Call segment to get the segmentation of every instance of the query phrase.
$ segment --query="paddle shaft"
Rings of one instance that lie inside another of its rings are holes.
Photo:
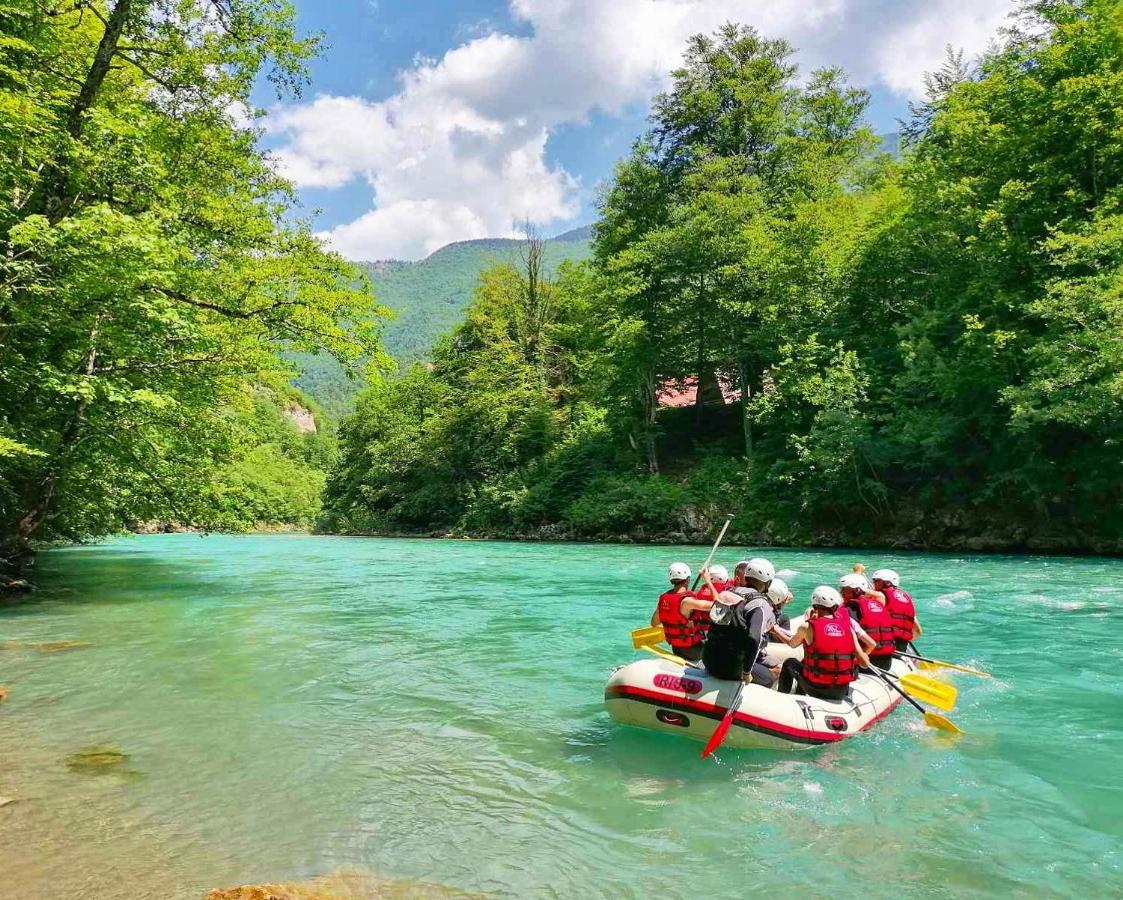
[[[695,577],[691,590],[695,591],[702,576],[702,571],[706,570],[710,564],[733,518],[733,514],[727,514],[726,520],[716,539],[706,560],[696,576]]]
[[[871,666],[870,670],[880,678],[885,683],[898,693],[913,706],[923,715],[927,712],[915,699],[910,696],[897,684],[889,679],[883,671],[875,666]]]
[[[731,726],[745,684],[742,680],[725,714],[701,753],[701,758],[705,759],[720,747]]]
[[[968,667],[937,660],[914,654],[910,654],[898,651],[893,654],[899,658],[903,658],[915,660],[932,664],[938,666],[977,675],[984,677],[991,677],[989,673],[984,672]]]

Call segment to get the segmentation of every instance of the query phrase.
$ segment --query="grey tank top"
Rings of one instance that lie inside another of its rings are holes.
[[[752,612],[758,609],[762,610],[763,615],[762,626],[762,639],[766,637],[776,623],[775,611],[768,599],[753,588],[735,588],[731,590],[743,598],[743,602],[737,606],[743,610],[744,620],[747,622]],[[711,620],[717,625],[730,624],[734,608],[720,603],[715,603],[710,611]]]

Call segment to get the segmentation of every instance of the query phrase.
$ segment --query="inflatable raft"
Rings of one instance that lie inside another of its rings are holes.
[[[846,700],[830,701],[799,694],[782,694],[773,689],[750,684],[744,686],[724,747],[749,749],[786,749],[810,747],[837,742],[867,730],[890,713],[903,699],[874,674],[858,676]],[[613,719],[621,723],[685,736],[704,742],[708,740],[737,693],[738,682],[712,678],[704,669],[681,665],[659,658],[640,660],[614,670],[605,688],[605,704]],[[899,676],[915,670],[909,662],[897,659],[891,671]],[[784,646],[772,644],[777,656],[800,655]]]

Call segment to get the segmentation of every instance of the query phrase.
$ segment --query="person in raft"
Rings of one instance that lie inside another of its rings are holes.
[[[886,606],[894,624],[895,630],[895,649],[900,652],[907,652],[910,642],[921,635],[922,629],[916,617],[914,600],[908,593],[900,588],[900,576],[895,570],[884,568],[874,572],[872,576],[874,588],[884,596]]]
[[[729,577],[727,569],[723,566],[714,564],[702,570],[701,577],[704,581],[694,592],[698,598],[713,601],[717,595],[710,589],[709,584],[712,583],[717,592],[730,589],[734,583]]]
[[[779,673],[758,662],[759,651],[776,622],[772,607],[766,595],[770,583],[774,577],[774,568],[767,559],[757,558],[737,564],[734,574],[734,588],[718,592],[711,582],[710,587],[717,595],[710,611],[711,626],[703,648],[703,664],[708,673],[715,678],[750,682],[766,687],[771,686]]]
[[[779,685],[780,692],[791,693],[793,687],[798,686],[799,692],[822,699],[835,700],[844,699],[849,691],[849,685],[857,678],[859,667],[869,668],[870,660],[860,645],[847,611],[842,605],[842,599],[838,591],[828,585],[820,585],[812,594],[812,605],[807,619],[786,642],[792,647],[804,646],[803,659],[788,659],[783,664]]]
[[[712,565],[702,571],[701,575],[703,582],[694,592],[695,597],[712,603],[719,592],[733,585],[724,566]],[[695,627],[700,631],[702,640],[706,639],[711,623],[708,612],[694,612]],[[710,588],[709,583],[713,584],[716,592]]]
[[[785,581],[779,578],[774,578],[768,588],[767,596],[773,607],[777,627],[786,631],[790,630],[791,625],[789,616],[781,610],[793,599],[793,595]]]
[[[866,646],[871,663],[881,669],[888,670],[894,659],[896,626],[886,605],[885,598],[881,592],[873,589],[865,575],[859,572],[850,572],[840,579],[839,588],[845,607],[853,619],[857,621],[872,641],[872,647]]]
[[[660,596],[657,607],[651,618],[651,625],[663,625],[665,639],[677,656],[690,662],[699,662],[702,658],[702,647],[706,631],[699,627],[702,618],[706,616],[712,605],[712,601],[699,599],[690,591],[688,584],[691,577],[690,567],[680,562],[670,565],[668,572],[671,588]]]

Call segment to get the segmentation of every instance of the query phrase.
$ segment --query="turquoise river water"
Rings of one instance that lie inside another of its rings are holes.
[[[993,680],[956,676],[960,705],[950,716],[969,734],[957,740],[928,730],[905,705],[870,733],[829,748],[786,752],[725,751],[703,763],[696,742],[616,726],[603,710],[602,687],[613,666],[635,659],[627,632],[647,623],[669,561],[699,563],[706,549],[281,536],[171,536],[129,538],[47,553],[41,561],[42,589],[28,600],[0,607],[0,681],[11,693],[0,707],[0,799],[0,878],[2,898],[200,898],[208,888],[354,869],[501,897],[741,897],[749,894],[890,897],[1120,896],[1123,884],[1123,560],[909,555],[775,549],[766,552],[790,577],[800,608],[817,582],[834,581],[856,561],[897,567],[917,599],[929,654],[989,669]],[[124,763],[101,770],[68,768],[70,754],[101,744],[129,754]],[[89,645],[49,654],[33,644],[73,639]],[[749,549],[727,548],[718,559],[730,565]]]

